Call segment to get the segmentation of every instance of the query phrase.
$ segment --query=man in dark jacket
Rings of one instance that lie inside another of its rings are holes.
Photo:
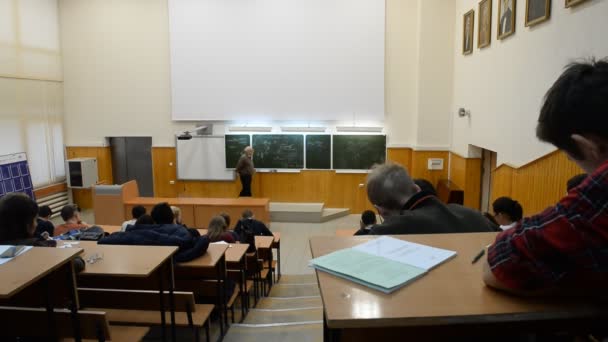
[[[412,180],[405,169],[397,164],[384,164],[374,168],[368,177],[367,182],[368,198],[384,219],[384,223],[374,226],[371,231],[370,235],[405,234],[463,233],[468,232],[488,232],[493,231],[490,222],[478,212],[456,204],[445,204],[432,194],[422,191]]]
[[[256,220],[251,210],[247,209],[242,214],[242,218],[237,224],[234,230],[234,232],[240,236],[244,227],[245,226],[252,231],[255,236],[273,236],[273,234],[263,222]]]

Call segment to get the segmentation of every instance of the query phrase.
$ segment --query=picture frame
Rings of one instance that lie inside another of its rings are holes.
[[[497,34],[497,39],[500,40],[504,39],[514,34],[516,29],[516,4],[517,0],[498,0],[498,11]]]
[[[481,0],[478,5],[479,11],[478,39],[478,48],[483,48],[490,46],[491,42],[492,20],[492,0]]]
[[[582,3],[588,0],[565,0],[565,7],[568,8],[573,7]]]
[[[474,31],[475,15],[475,11],[472,9],[463,15],[463,26],[462,55],[468,55],[473,53],[474,45]]]
[[[551,0],[526,0],[525,23],[525,27],[531,27],[546,21],[550,19],[551,4]]]

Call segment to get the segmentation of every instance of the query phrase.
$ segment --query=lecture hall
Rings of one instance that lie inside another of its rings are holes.
[[[0,0],[0,341],[252,341],[279,342],[422,341],[608,342],[608,204],[608,0]]]

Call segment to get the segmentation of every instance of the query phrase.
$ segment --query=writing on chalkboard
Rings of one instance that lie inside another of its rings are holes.
[[[306,135],[306,169],[331,169],[331,135]]]
[[[235,168],[237,163],[239,159],[242,154],[245,147],[250,145],[250,136],[247,134],[240,135],[225,135],[225,142],[226,168]]]
[[[386,136],[382,135],[333,135],[333,165],[334,169],[369,169],[375,164],[380,164],[385,162],[386,158]]]
[[[304,168],[304,135],[272,134],[267,135],[253,135],[252,146],[255,151],[253,160],[256,168],[298,169]]]

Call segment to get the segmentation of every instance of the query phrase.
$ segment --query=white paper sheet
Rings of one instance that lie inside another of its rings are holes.
[[[15,246],[9,245],[0,245],[0,254],[4,253],[6,250]],[[11,258],[0,258],[0,265],[2,265],[14,259],[15,257]],[[19,252],[16,257],[32,249],[32,246],[27,246]]]

